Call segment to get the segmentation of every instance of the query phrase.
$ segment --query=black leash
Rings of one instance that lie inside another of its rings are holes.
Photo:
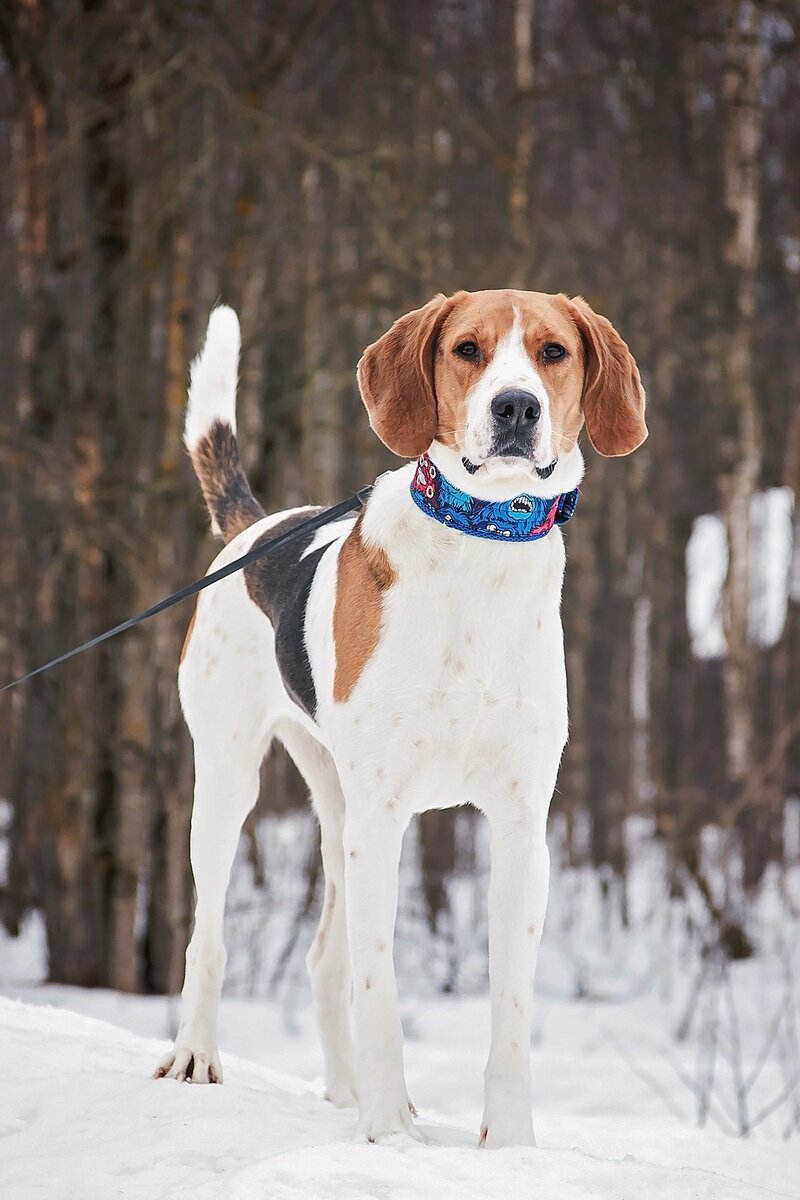
[[[252,549],[239,558],[175,592],[146,610],[5,685],[0,689],[1,693],[133,627],[200,592],[213,584],[250,565],[303,534],[322,527],[363,507],[372,489],[370,485],[353,494],[350,498],[308,519],[287,532]]]

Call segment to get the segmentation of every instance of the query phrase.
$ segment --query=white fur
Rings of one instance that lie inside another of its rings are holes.
[[[343,520],[331,522],[318,530],[307,548],[302,553],[301,560],[315,553],[320,549],[341,538],[344,533],[349,533],[355,521],[355,517],[347,517]]]
[[[489,907],[492,1042],[485,1078],[485,1104],[481,1141],[490,1147],[533,1142],[530,1099],[530,1040],[533,978],[547,900],[548,862],[544,828],[567,730],[566,678],[559,608],[565,556],[560,529],[531,544],[497,544],[449,530],[420,512],[409,497],[410,464],[379,478],[365,512],[362,537],[384,551],[398,579],[385,593],[381,638],[347,702],[335,703],[333,620],[339,553],[351,523],[333,531],[309,592],[305,636],[319,703],[316,723],[294,705],[283,687],[275,659],[271,625],[249,597],[241,574],[202,594],[193,633],[180,672],[180,697],[195,744],[196,780],[191,853],[197,888],[196,925],[187,955],[181,1026],[174,1051],[162,1061],[160,1071],[181,1078],[194,1059],[193,1081],[221,1074],[216,1044],[216,1014],[224,964],[222,929],[225,890],[241,824],[256,798],[259,765],[274,735],[284,740],[308,782],[320,821],[326,888],[320,927],[308,959],[325,1052],[327,1096],[338,1104],[359,1103],[358,1136],[370,1140],[414,1130],[403,1073],[402,1038],[392,957],[399,855],[403,834],[413,813],[469,802],[481,809],[490,821],[493,860]],[[276,517],[258,522],[227,546],[213,566],[245,551]],[[579,454],[563,467],[574,487],[583,469]],[[430,453],[456,471],[445,448],[435,444]],[[492,485],[514,495],[511,476]],[[509,347],[503,370],[518,351]]]
[[[223,305],[216,308],[210,316],[203,348],[191,365],[189,395],[185,424],[184,441],[190,452],[205,435],[216,421],[229,425],[235,434],[236,428],[235,412],[237,377],[240,349],[240,332],[238,318],[233,309]]]

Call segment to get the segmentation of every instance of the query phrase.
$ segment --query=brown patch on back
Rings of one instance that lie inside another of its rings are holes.
[[[196,601],[187,631],[185,636],[180,655],[180,662],[182,665],[187,652],[194,628],[197,616],[197,601]]]
[[[363,541],[360,518],[340,550],[333,623],[336,662],[333,693],[335,702],[342,703],[349,699],[366,665],[379,643],[383,605],[383,594],[396,581],[396,574],[384,551]]]

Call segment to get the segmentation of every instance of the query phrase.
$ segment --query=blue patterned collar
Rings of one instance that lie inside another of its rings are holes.
[[[410,488],[412,499],[421,510],[442,524],[476,537],[505,542],[529,542],[546,536],[555,524],[563,524],[571,518],[577,506],[579,494],[578,489],[547,499],[523,493],[507,501],[494,502],[475,497],[450,484],[427,454],[423,454],[417,462]]]

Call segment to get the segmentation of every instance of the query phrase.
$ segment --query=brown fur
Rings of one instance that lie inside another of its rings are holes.
[[[571,302],[571,307],[586,348],[586,380],[583,399],[584,415],[588,434],[595,449],[604,456],[626,456],[640,446],[648,435],[644,419],[645,397],[637,365],[626,344],[608,320],[594,312],[584,300],[578,297]]]
[[[358,368],[359,383],[372,426],[385,443],[398,454],[412,457],[427,449],[434,437],[461,451],[466,415],[466,396],[495,353],[498,342],[512,327],[514,306],[521,311],[527,351],[543,377],[550,399],[556,453],[563,454],[573,447],[585,420],[590,440],[598,452],[607,456],[631,453],[648,435],[644,422],[644,394],[635,361],[611,323],[596,314],[581,298],[506,290],[438,296],[423,307],[400,318],[382,338],[366,349]],[[475,341],[481,351],[478,361],[467,361],[453,351],[466,340]],[[565,358],[552,364],[541,356],[548,342],[559,342],[567,351]]]
[[[437,409],[434,388],[434,358],[437,340],[443,323],[455,300],[439,295],[421,308],[399,318],[385,335],[366,349],[358,365],[357,374],[361,394],[368,411],[371,426],[387,447],[401,457],[416,457],[428,448],[437,433]]]
[[[395,572],[384,551],[365,542],[361,534],[360,518],[340,550],[333,624],[336,662],[333,693],[335,702],[342,703],[350,697],[367,663],[377,647],[380,636],[384,593],[396,580]]]
[[[241,466],[235,434],[228,424],[216,421],[207,433],[191,451],[191,459],[216,531],[221,534],[226,543],[265,515],[263,508],[254,498]]]

